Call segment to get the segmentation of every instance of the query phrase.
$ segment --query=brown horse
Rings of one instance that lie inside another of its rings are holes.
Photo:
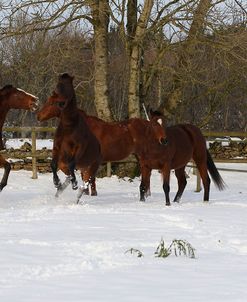
[[[11,85],[5,85],[0,91],[0,149],[4,149],[2,138],[2,128],[7,114],[10,109],[24,109],[33,111],[37,109],[38,105],[38,98],[20,89],[16,88]],[[0,167],[4,167],[4,174],[0,184],[0,192],[7,184],[8,177],[10,170],[10,165],[0,154]]]
[[[136,128],[131,130],[132,137],[137,140],[140,147],[136,149],[136,153],[139,159],[142,177],[140,187],[140,198],[143,202],[145,199],[145,194],[149,190],[150,184],[151,169],[157,169],[162,173],[163,179],[163,188],[166,200],[166,205],[170,205],[169,193],[170,189],[169,182],[171,169],[174,169],[178,182],[178,190],[174,199],[174,202],[179,202],[180,199],[187,183],[185,175],[185,166],[192,158],[196,164],[203,182],[204,190],[204,201],[209,201],[210,181],[208,170],[218,189],[223,190],[224,188],[224,183],[206,147],[206,142],[199,128],[190,124],[181,124],[165,128],[168,142],[167,146],[155,145],[151,148],[149,148],[149,139],[147,136],[143,136],[142,127]],[[163,116],[158,112],[151,112],[152,118]],[[147,149],[143,148],[143,144],[147,144]]]
[[[136,152],[136,142],[132,137],[130,129],[134,129],[138,124],[142,129],[142,135],[150,137],[151,141],[151,144],[166,144],[166,135],[163,127],[159,124],[162,122],[162,118],[158,117],[153,117],[150,122],[142,119],[134,119],[118,122],[106,122],[96,117],[86,115],[84,111],[78,109],[78,111],[84,118],[90,129],[94,134],[100,143],[103,162],[112,161],[119,161]],[[37,114],[37,119],[40,121],[44,121],[54,117],[60,117],[61,113],[61,109],[56,105],[57,101],[56,98],[49,98]],[[91,195],[96,195],[96,189],[95,178],[91,177]],[[84,190],[84,194],[89,194],[89,190]],[[83,180],[86,176],[82,174]],[[143,148],[146,148],[144,143]]]
[[[87,124],[77,108],[75,91],[73,85],[73,77],[72,77],[66,73],[59,76],[57,85],[55,91],[49,100],[54,102],[61,109],[60,120],[55,136],[54,140],[52,164],[51,165],[53,173],[53,181],[58,190],[58,192],[62,190],[62,185],[57,174],[57,169],[59,168],[67,175],[69,175],[69,180],[72,184],[72,189],[77,189],[78,187],[74,170],[78,169],[85,174],[84,181],[86,178],[85,185],[87,187],[81,187],[77,198],[77,204],[83,192],[88,186],[92,178],[94,179],[102,159],[101,155],[99,142],[90,130]]]

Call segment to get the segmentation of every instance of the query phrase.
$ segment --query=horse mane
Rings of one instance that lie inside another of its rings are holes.
[[[6,85],[0,89],[1,92],[5,90],[7,90],[13,88],[13,85],[9,84]]]
[[[150,115],[153,116],[163,116],[163,115],[160,111],[156,110],[152,111],[154,110],[150,109]]]

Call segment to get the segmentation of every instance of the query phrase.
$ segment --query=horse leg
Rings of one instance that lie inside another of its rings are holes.
[[[2,190],[7,184],[9,174],[11,169],[11,165],[0,155],[0,166],[3,167],[4,167],[4,172],[0,185],[0,191],[2,191]]]
[[[100,163],[101,162],[97,161],[95,162],[90,166],[89,173],[90,174],[89,181],[91,189],[91,196],[97,196],[96,183],[96,175],[100,165]]]
[[[56,159],[54,158],[53,158],[50,165],[52,170],[53,176],[53,182],[55,186],[55,188],[59,188],[61,186],[61,182],[58,176],[57,171],[58,167],[58,163]]]
[[[140,191],[140,201],[145,201],[145,196],[150,187],[150,183],[151,169],[143,165],[141,165],[141,178]]]
[[[53,182],[55,186],[55,188],[59,189],[61,186],[61,182],[59,178],[57,173],[58,167],[58,163],[61,146],[61,142],[59,138],[55,136],[54,138],[52,154],[52,160],[50,165],[53,175]]]
[[[170,167],[169,167],[166,165],[165,165],[162,170],[163,182],[163,188],[165,195],[166,202],[166,206],[170,206],[170,200],[169,196],[170,188],[169,181],[170,183]]]
[[[89,195],[89,182],[84,182],[84,180],[82,180],[82,185],[80,186],[78,190],[77,199],[76,203],[78,204],[82,195]]]
[[[75,190],[79,189],[78,188],[78,183],[76,179],[75,170],[75,165],[76,167],[75,160],[73,159],[69,161],[68,166],[70,173],[70,178],[71,176],[70,180],[72,185],[72,189]]]
[[[174,199],[173,202],[179,202],[186,186],[187,184],[187,182],[185,174],[185,167],[182,167],[182,168],[175,170],[175,174],[177,178],[178,184],[178,190]]]
[[[90,182],[91,192],[91,196],[97,196],[96,183],[96,177],[94,176],[92,177],[90,177]]]
[[[86,185],[88,181],[87,176],[87,172],[83,169],[81,169],[81,177],[83,185],[81,185],[79,189],[82,190],[82,194],[85,195],[89,195],[89,187],[87,184],[85,187],[85,183]]]
[[[206,161],[204,162],[197,162],[195,159],[195,162],[197,166],[197,168],[201,177],[204,189],[204,201],[209,201],[209,197],[210,185],[211,181],[207,171],[207,165]]]
[[[97,196],[96,185],[95,178],[96,180],[96,174],[98,170],[100,164],[99,161],[95,161],[93,164],[85,169],[81,170],[82,180],[83,178],[83,186],[80,187],[79,190],[77,197],[77,204],[78,204],[82,195],[85,194],[89,195],[89,183],[91,187],[91,196]]]
[[[84,183],[89,184],[91,188],[91,196],[97,196],[96,183],[96,178],[95,176],[97,172],[99,164],[97,163],[95,163],[93,164],[81,173]],[[88,195],[89,195],[89,186],[87,185],[83,190],[83,194]]]

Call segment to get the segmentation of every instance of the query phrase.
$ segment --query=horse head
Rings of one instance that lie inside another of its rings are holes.
[[[57,84],[55,90],[53,93],[47,100],[39,111],[38,110],[37,117],[38,121],[43,121],[56,117],[60,117],[61,113],[66,106],[72,101],[75,100],[75,94],[73,85],[73,81],[74,77],[70,76],[67,72],[63,74],[59,75]]]
[[[55,89],[55,92],[60,98],[65,100],[65,102],[64,103],[60,102],[59,105],[61,109],[65,108],[68,104],[74,101],[76,103],[75,93],[73,85],[73,81],[74,77],[70,76],[68,73],[64,73],[58,76],[58,82]]]
[[[27,110],[36,111],[37,110],[39,105],[39,101],[37,97],[21,89],[15,87],[11,85],[7,85],[0,89],[0,94],[1,106],[5,107],[9,109],[23,109]]]
[[[155,135],[155,136],[158,140],[160,144],[166,146],[168,143],[168,141],[165,129],[165,123],[163,118],[159,117],[154,117],[150,119],[151,126]]]
[[[59,105],[59,100],[64,103],[62,98],[62,101],[54,91],[52,95],[52,96],[50,96],[37,113],[37,120],[40,121],[45,121],[51,119],[51,118],[60,117],[61,113],[61,109]]]
[[[152,128],[156,137],[160,143],[161,145],[165,145],[165,147],[168,143],[167,135],[166,132],[166,128],[165,117],[158,111],[154,111],[150,110],[150,122],[152,126]]]

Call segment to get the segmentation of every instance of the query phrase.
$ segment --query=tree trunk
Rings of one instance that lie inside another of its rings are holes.
[[[201,34],[202,34],[205,27],[205,18],[212,4],[212,0],[200,0],[196,10],[195,11],[193,16],[193,20],[189,31],[187,39],[184,44],[183,50],[180,52],[181,56],[179,59],[179,66],[186,66],[188,61],[189,57],[193,56],[195,51],[196,41]],[[167,101],[162,104],[160,109],[164,109],[164,113],[167,117],[171,117],[174,113],[177,107],[182,95],[183,83],[179,78],[178,80],[175,74],[174,79],[174,87],[169,96]]]
[[[108,48],[107,39],[109,19],[108,6],[108,0],[101,0],[97,1],[93,1],[91,5],[94,22],[94,28],[95,50],[95,65],[94,82],[95,104],[98,117],[108,121],[112,120],[112,117],[109,104],[108,81],[107,82],[108,72]]]
[[[129,74],[128,97],[128,109],[130,118],[135,117],[140,117],[140,109],[139,90],[140,84],[139,86],[140,76],[140,63],[141,49],[147,26],[151,11],[154,1],[152,0],[146,0],[144,4],[143,10],[136,25],[136,29],[135,34],[131,42],[131,48],[130,46],[131,52],[129,62]],[[130,22],[130,20],[127,21]]]
[[[137,0],[128,0],[127,5],[127,22],[126,26],[127,32],[127,45],[128,57],[132,56],[131,55],[132,49],[132,42],[134,38],[136,30],[137,24]]]

